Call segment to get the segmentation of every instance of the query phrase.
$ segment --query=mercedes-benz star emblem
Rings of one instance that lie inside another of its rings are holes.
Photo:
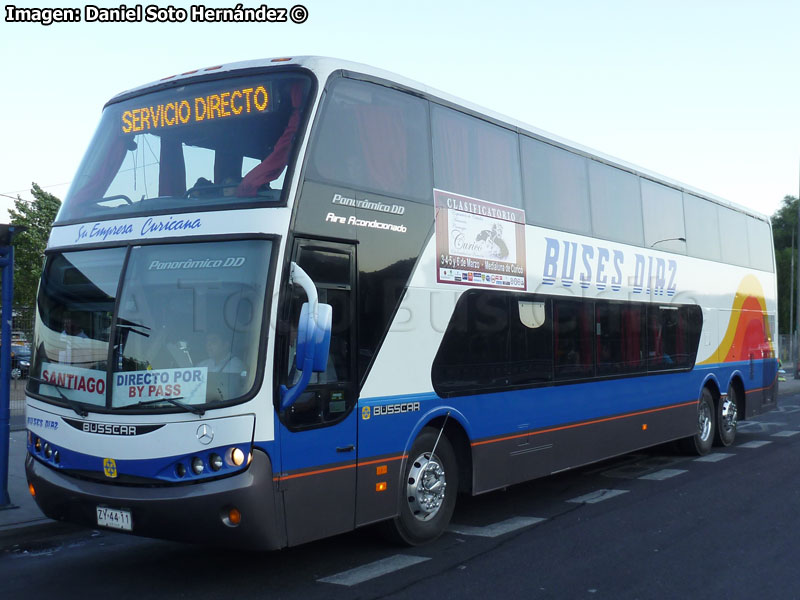
[[[208,424],[203,424],[198,427],[196,434],[198,439],[201,444],[206,445],[210,444],[214,438],[214,434],[213,430]]]

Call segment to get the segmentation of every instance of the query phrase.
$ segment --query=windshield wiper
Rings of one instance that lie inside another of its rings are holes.
[[[116,410],[121,410],[146,406],[166,402],[170,403],[186,411],[200,416],[204,415],[205,411],[202,408],[179,401],[184,397],[178,397],[174,398],[167,397],[142,401],[133,404],[117,407]]]
[[[118,329],[120,328],[129,330],[134,333],[141,335],[144,337],[149,337],[150,335],[147,331],[151,330],[151,328],[145,325],[133,322],[122,318],[118,318],[116,325]],[[147,330],[145,331],[139,331],[141,330]]]
[[[40,378],[30,377],[30,380],[40,384],[41,385],[48,385],[54,387],[64,402],[81,417],[87,417],[89,413],[83,406],[82,404],[67,397],[60,389],[73,389],[66,386],[63,386]]]

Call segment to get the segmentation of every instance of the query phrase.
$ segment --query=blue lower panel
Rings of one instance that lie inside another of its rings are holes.
[[[473,490],[479,491],[513,483],[693,434],[696,426],[696,401],[704,385],[710,382],[724,394],[734,377],[741,381],[746,391],[746,416],[758,414],[775,406],[777,361],[769,360],[699,366],[689,372],[670,373],[442,399],[433,393],[389,398],[362,399],[359,405],[359,460],[396,453],[406,450],[426,422],[447,413],[462,426],[471,445],[473,456]]]

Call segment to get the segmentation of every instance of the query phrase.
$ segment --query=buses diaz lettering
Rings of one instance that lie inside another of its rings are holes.
[[[633,293],[673,296],[676,292],[677,280],[677,261],[638,253],[633,254],[633,266],[626,264],[625,254],[620,250],[545,237],[546,245],[542,276],[544,285],[555,285],[558,280],[563,287],[571,287],[574,283],[585,289],[593,287],[600,291],[610,288],[613,292],[622,289],[624,273],[633,277],[628,280]]]

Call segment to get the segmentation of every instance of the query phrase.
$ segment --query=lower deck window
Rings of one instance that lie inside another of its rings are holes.
[[[434,361],[432,371],[433,387],[441,397],[527,388],[541,385],[689,369],[693,368],[702,326],[702,310],[695,305],[664,306],[642,303],[552,297],[487,290],[468,290],[459,299]]]

